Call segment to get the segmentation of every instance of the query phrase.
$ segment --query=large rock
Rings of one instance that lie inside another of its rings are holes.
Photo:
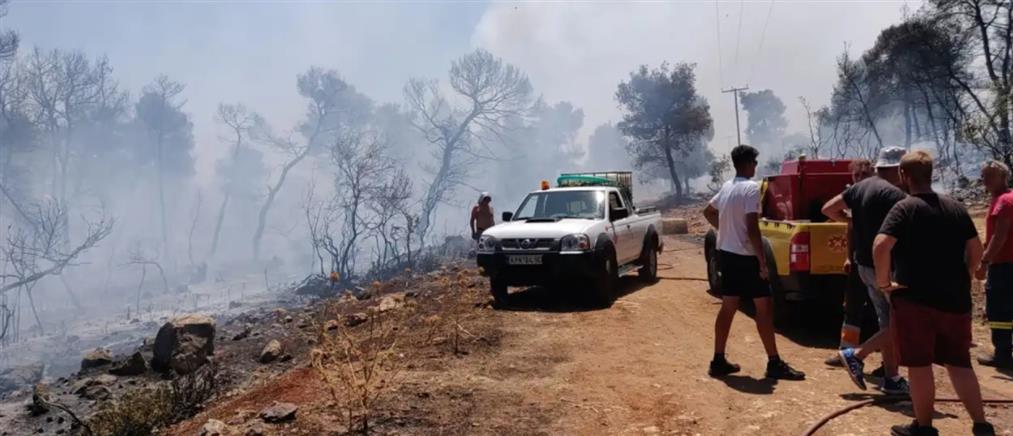
[[[265,422],[272,423],[278,423],[290,421],[295,419],[298,408],[297,406],[291,403],[283,403],[275,402],[272,406],[266,408],[260,412],[260,416]]]
[[[48,386],[41,383],[38,383],[33,386],[32,397],[32,402],[28,406],[29,412],[34,416],[38,416],[47,413],[50,409],[51,395]]]
[[[143,374],[147,368],[146,362],[143,356],[140,352],[136,352],[125,360],[117,363],[109,370],[110,374],[121,376],[133,376]]]
[[[688,233],[688,223],[686,219],[680,218],[662,218],[662,234],[666,235],[683,234]]]
[[[277,340],[270,340],[267,344],[263,349],[258,360],[262,363],[269,363],[274,361],[281,357],[282,353],[282,347],[281,343]]]
[[[395,293],[383,297],[380,302],[376,308],[381,313],[389,311],[397,308],[403,305],[405,301],[405,293]]]
[[[224,422],[217,420],[213,419],[209,419],[203,426],[199,434],[201,436],[226,436],[231,434],[228,427]]]
[[[81,369],[82,371],[103,366],[112,363],[112,355],[109,350],[102,348],[98,348],[85,354],[82,359],[81,364]]]
[[[155,371],[166,372],[171,369],[179,374],[187,374],[208,362],[214,353],[214,341],[216,326],[214,319],[206,315],[190,314],[173,319],[162,326],[159,330],[154,342],[151,366]]]
[[[364,313],[359,312],[346,315],[344,320],[344,324],[348,327],[354,327],[366,323],[369,319],[368,315]]]
[[[80,397],[92,400],[103,400],[111,397],[111,386],[115,384],[117,380],[116,376],[108,375],[100,375],[95,377],[84,379],[74,384],[72,388],[74,393]]]
[[[71,387],[73,393],[80,395],[86,390],[91,387],[98,386],[109,386],[115,384],[118,377],[111,375],[104,374],[96,376],[82,379],[74,383]]]
[[[42,379],[44,371],[44,365],[40,363],[4,369],[0,369],[0,394],[4,394],[24,387],[31,386],[37,383]]]

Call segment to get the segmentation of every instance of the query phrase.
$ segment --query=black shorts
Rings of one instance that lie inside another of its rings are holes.
[[[718,264],[721,277],[721,295],[730,297],[757,298],[769,297],[771,293],[769,283],[761,278],[758,258],[754,256],[745,256],[725,251],[718,251]]]

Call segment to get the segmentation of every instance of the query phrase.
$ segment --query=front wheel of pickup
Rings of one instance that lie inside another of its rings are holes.
[[[490,291],[493,298],[493,303],[494,307],[503,307],[507,304],[509,295],[508,290],[508,286],[500,279],[490,278]]]
[[[592,284],[592,293],[591,297],[595,305],[603,307],[607,307],[613,302],[618,284],[618,266],[614,249],[610,244],[603,248],[599,257],[597,276]]]

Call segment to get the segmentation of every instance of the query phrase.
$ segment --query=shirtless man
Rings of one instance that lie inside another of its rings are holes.
[[[489,228],[495,225],[494,212],[491,204],[492,198],[488,192],[482,192],[476,205],[472,208],[470,222],[470,226],[473,240],[478,241],[482,233]]]

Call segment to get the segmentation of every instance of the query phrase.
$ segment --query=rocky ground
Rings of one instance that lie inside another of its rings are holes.
[[[624,277],[621,297],[607,309],[584,305],[579,295],[540,288],[514,289],[508,308],[492,309],[485,280],[468,262],[451,264],[431,274],[406,274],[339,298],[316,299],[283,307],[245,308],[242,313],[217,317],[213,336],[174,323],[170,352],[160,354],[156,327],[148,333],[156,336],[139,348],[140,355],[89,356],[88,369],[35,390],[21,389],[0,406],[0,434],[80,434],[82,429],[62,407],[92,427],[110,428],[111,415],[125,421],[158,415],[160,435],[313,435],[354,433],[367,425],[369,433],[394,435],[655,434],[714,435],[799,434],[829,412],[880,395],[874,391],[858,391],[842,370],[821,363],[835,348],[838,327],[826,313],[807,313],[778,333],[781,355],[808,374],[808,381],[775,383],[762,379],[764,357],[754,325],[745,313],[736,318],[729,344],[729,357],[743,365],[744,373],[718,381],[705,376],[713,340],[712,325],[718,301],[707,293],[701,238],[706,229],[696,204],[677,208],[666,215],[687,217],[690,235],[665,238],[666,251],[661,257],[661,280],[651,285]],[[890,425],[910,420],[910,403],[866,407],[834,420],[818,435],[883,435]],[[1013,373],[977,368],[986,398],[1013,399]],[[215,380],[211,396],[179,395],[176,391],[203,393],[206,389],[191,376],[170,376],[150,369],[157,353],[169,358],[162,363],[185,372],[195,363],[209,362],[193,373]],[[941,404],[937,424],[944,434],[966,434],[970,425],[965,412],[954,404]],[[1002,428],[1000,434],[1013,435],[1013,409],[997,406],[988,408],[989,417]],[[143,397],[179,399],[194,407],[166,412]],[[987,331],[979,318],[974,328],[977,343],[987,344]],[[953,396],[941,370],[938,374],[939,396]],[[128,375],[136,370],[138,358],[146,365],[141,375]],[[213,337],[213,352],[207,360],[207,342]]]

